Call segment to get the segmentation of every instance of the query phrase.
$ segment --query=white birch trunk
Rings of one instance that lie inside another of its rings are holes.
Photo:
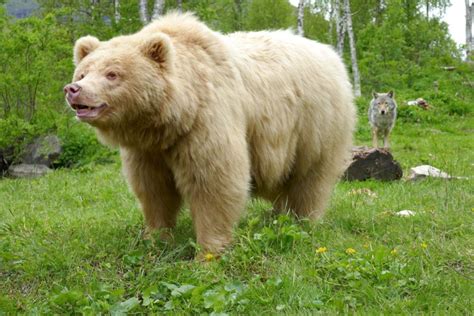
[[[182,0],[177,0],[177,8],[179,13],[182,13]]]
[[[334,11],[334,0],[331,0],[329,4],[330,5],[329,16],[329,31],[328,29],[329,36],[329,40],[331,45],[333,45],[334,41],[333,40],[333,29]]]
[[[336,24],[336,30],[337,36],[336,49],[339,54],[341,57],[343,56],[344,44],[345,29],[346,25],[345,20],[345,13],[341,18],[341,9],[340,0],[335,0],[334,4],[335,6],[334,8]]]
[[[297,34],[301,36],[304,36],[304,12],[305,0],[299,0],[298,8],[297,27]]]
[[[114,13],[115,23],[119,23],[121,18],[120,11],[120,0],[114,0]]]
[[[140,19],[143,25],[145,25],[147,24],[149,20],[147,12],[147,0],[140,0],[139,3],[139,11]]]
[[[155,0],[154,6],[153,9],[152,20],[156,20],[157,19],[163,14],[164,10],[165,1],[163,0]]]
[[[466,12],[466,61],[468,61],[473,49],[474,49],[474,44],[472,36],[472,17],[474,9],[474,3],[470,5],[469,0],[465,0]]]
[[[344,0],[344,4],[345,18],[347,26],[347,31],[349,39],[351,56],[352,69],[354,81],[354,95],[359,98],[361,95],[360,76],[358,67],[356,50],[354,37],[352,25],[352,20],[350,7],[349,0]]]

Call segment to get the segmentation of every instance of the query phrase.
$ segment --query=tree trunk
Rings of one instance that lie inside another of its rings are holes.
[[[377,25],[381,25],[383,20],[384,0],[378,0],[376,5],[375,20],[375,21]]]
[[[351,56],[352,69],[353,73],[354,83],[354,94],[357,98],[361,96],[360,77],[358,65],[357,61],[357,57],[354,37],[352,25],[352,20],[350,7],[349,0],[344,0],[344,4],[345,18],[347,26],[347,31],[349,39]]]
[[[155,0],[152,17],[152,20],[156,20],[157,19],[162,15],[164,11],[164,7],[165,1],[163,0]]]
[[[329,31],[328,29],[329,37],[329,41],[332,46],[334,44],[333,37],[333,29],[334,11],[334,0],[331,0],[329,3],[330,8],[329,13]]]
[[[179,13],[182,13],[182,0],[177,0],[177,8]]]
[[[335,5],[334,9],[335,15],[336,24],[337,42],[336,47],[337,51],[341,57],[343,56],[344,44],[345,27],[346,27],[345,19],[345,15],[342,16],[342,18],[340,14],[341,12],[340,0],[335,0]]]
[[[473,2],[470,6],[469,4],[469,0],[465,0],[466,10],[466,61],[469,61],[470,56],[474,47],[474,45],[472,37],[472,16],[474,9],[474,4]]]
[[[147,24],[149,19],[148,20],[147,7],[147,0],[140,0],[139,3],[139,11],[140,19],[143,25]]]
[[[235,27],[236,31],[238,31],[242,30],[242,18],[243,14],[242,5],[242,0],[234,0],[235,14]]]
[[[114,0],[114,13],[115,23],[119,23],[121,18],[120,11],[120,0]]]
[[[304,24],[304,12],[305,0],[299,0],[298,8],[297,27],[297,34],[301,36],[304,36],[304,28],[303,30]]]

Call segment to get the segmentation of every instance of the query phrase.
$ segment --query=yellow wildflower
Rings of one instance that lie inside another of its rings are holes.
[[[204,257],[206,261],[210,261],[214,259],[215,258],[213,254],[211,253],[206,253]]]
[[[394,250],[391,250],[390,254],[391,252],[391,255],[395,255],[394,256],[398,254],[396,253],[398,253],[396,249],[392,249]]]
[[[352,255],[356,253],[356,250],[352,248],[347,248],[345,252],[350,255]]]
[[[419,245],[424,249],[426,249],[428,246],[426,242],[423,242]]]
[[[320,254],[318,253],[323,253],[327,252],[327,248],[325,247],[319,247],[316,251],[316,253]]]

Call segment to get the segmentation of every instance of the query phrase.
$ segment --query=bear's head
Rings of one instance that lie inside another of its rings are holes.
[[[156,121],[155,116],[159,115],[160,108],[167,97],[167,88],[173,64],[173,47],[170,39],[166,34],[157,33],[146,36],[120,36],[106,42],[102,42],[91,36],[81,37],[76,43],[74,49],[74,62],[76,67],[72,82],[64,87],[67,102],[75,112],[78,119],[99,128],[112,129],[116,126],[126,126],[131,127],[138,124],[147,124],[147,117]]]

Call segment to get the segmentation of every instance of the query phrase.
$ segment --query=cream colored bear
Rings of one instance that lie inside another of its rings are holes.
[[[275,209],[281,212],[292,211],[296,216],[316,219],[322,215],[336,181],[344,169],[349,158],[355,119],[351,88],[345,68],[337,54],[329,47],[295,35],[288,31],[223,34],[212,31],[192,15],[169,14],[143,28],[136,34],[117,37],[105,42],[89,36],[78,39],[74,49],[75,72],[73,82],[65,87],[66,97],[79,119],[95,127],[102,142],[120,147],[124,173],[140,202],[150,230],[173,228],[183,200],[189,203],[198,242],[205,251],[218,252],[231,242],[233,226],[237,223],[251,192],[272,201]]]

